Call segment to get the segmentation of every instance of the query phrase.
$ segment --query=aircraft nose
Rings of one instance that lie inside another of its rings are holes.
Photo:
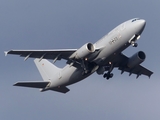
[[[146,21],[142,19],[142,20],[139,21],[139,23],[142,28],[145,27],[146,23]]]
[[[143,31],[145,27],[146,23],[146,21],[142,19],[138,21],[137,22],[137,34],[139,34],[140,35]]]

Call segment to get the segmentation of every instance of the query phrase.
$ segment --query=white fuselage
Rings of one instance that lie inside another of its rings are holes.
[[[138,36],[141,34],[145,26],[145,20],[140,19],[142,20],[137,19],[136,21],[130,20],[125,22],[121,24],[115,28],[110,32],[94,44],[95,48],[101,49],[101,50],[97,56],[91,61],[95,63],[99,66],[104,65],[109,62],[110,62],[110,59],[114,57],[116,54],[120,53],[130,45],[131,45],[130,41],[132,37],[136,35]],[[51,81],[51,83],[48,89],[50,89],[54,87],[63,86],[69,85],[77,82],[82,80],[90,75],[96,71],[98,69],[93,69],[92,72],[91,72],[87,74],[83,74],[83,68],[79,65],[80,66],[75,66],[71,64],[67,64],[59,73],[60,74],[56,74],[54,78]]]

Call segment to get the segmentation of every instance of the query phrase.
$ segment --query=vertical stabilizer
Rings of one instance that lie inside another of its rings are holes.
[[[61,69],[57,67],[53,64],[47,60],[45,59],[39,60],[41,59],[36,58],[34,61],[42,77],[44,81],[47,81],[53,78],[55,74],[57,74]]]

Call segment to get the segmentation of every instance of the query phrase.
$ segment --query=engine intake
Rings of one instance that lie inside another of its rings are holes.
[[[131,57],[129,58],[127,66],[130,68],[132,68],[140,64],[145,60],[146,56],[144,52],[142,51],[140,51],[136,53]]]
[[[71,55],[70,58],[81,59],[83,59],[88,57],[92,54],[90,53],[93,53],[95,52],[95,48],[93,44],[91,43],[87,43],[84,45]]]

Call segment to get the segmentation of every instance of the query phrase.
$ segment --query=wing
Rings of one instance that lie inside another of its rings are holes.
[[[137,76],[137,78],[141,75],[145,75],[149,77],[153,74],[153,72],[140,65],[138,65],[132,68],[127,67],[126,64],[128,62],[129,58],[126,56],[122,54],[121,54],[117,55],[117,57],[113,60],[114,66],[114,67],[118,67],[119,70],[121,70],[121,74],[124,72],[129,72],[129,75],[134,74],[138,75]]]
[[[7,56],[7,54],[21,55],[19,56],[24,57],[26,58],[23,60],[27,60],[29,57],[33,58],[50,59],[54,60],[55,59],[57,60],[64,59],[68,60],[70,55],[74,53],[77,49],[58,49],[54,50],[15,50],[5,51],[5,56]]]

